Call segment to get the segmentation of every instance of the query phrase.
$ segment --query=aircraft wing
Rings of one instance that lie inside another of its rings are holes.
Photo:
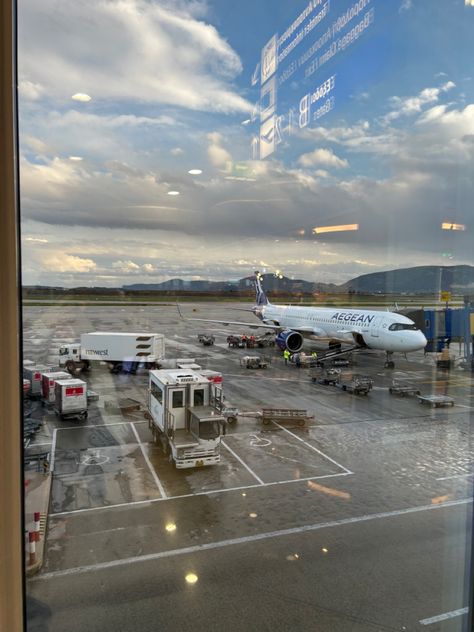
[[[211,319],[193,318],[186,318],[185,320],[191,321],[195,321],[211,323],[220,324],[226,326],[230,325],[249,328],[253,329],[260,328],[264,328],[268,329],[279,330],[284,329],[280,326],[272,323],[267,324],[261,323],[254,323],[234,321],[228,321]]]

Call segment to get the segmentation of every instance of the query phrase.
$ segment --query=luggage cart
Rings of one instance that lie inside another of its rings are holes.
[[[288,423],[286,422],[295,423],[301,427],[306,425],[309,420],[314,420],[314,416],[309,414],[306,409],[272,408],[264,408],[259,416],[263,424],[267,425],[273,421],[279,423]]]
[[[420,404],[429,404],[432,408],[444,406],[454,406],[454,400],[452,397],[445,395],[417,395]]]
[[[408,396],[415,395],[419,396],[421,393],[420,389],[415,385],[411,385],[407,383],[396,381],[398,380],[393,380],[389,389],[389,393],[395,395],[399,395],[403,397]]]

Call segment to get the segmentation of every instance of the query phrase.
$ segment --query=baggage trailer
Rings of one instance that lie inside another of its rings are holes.
[[[434,408],[442,406],[454,406],[455,403],[453,398],[449,396],[445,395],[423,395],[425,396],[418,395],[418,399],[420,404],[427,404]]]
[[[88,371],[91,366],[91,362],[101,361],[107,364],[112,373],[118,373],[123,369],[135,374],[139,364],[143,364],[148,368],[156,368],[164,357],[165,351],[164,335],[155,333],[94,332],[82,334],[80,343],[66,344],[60,347],[59,352],[60,366],[65,367],[68,372],[74,375],[77,370]]]
[[[161,441],[164,451],[175,464],[178,469],[197,467],[220,463],[220,447],[221,437],[225,430],[225,418],[213,403],[215,384],[197,371],[189,369],[176,369],[174,370],[152,370],[149,374],[148,410],[146,416],[155,441]]]
[[[47,372],[42,374],[42,399],[43,403],[53,404],[55,400],[55,384],[57,380],[69,380],[73,377],[70,374],[64,371],[57,371],[55,372]]]
[[[403,397],[413,395],[420,395],[421,393],[420,389],[415,385],[411,385],[407,383],[396,381],[398,380],[393,380],[391,385],[389,388],[389,393],[392,394],[399,395]]]
[[[308,414],[307,410],[303,409],[273,408],[263,408],[260,415],[262,423],[266,425],[273,421],[279,423],[286,423],[288,422],[295,423],[299,426],[305,426],[307,422],[314,419],[313,415]]]
[[[58,380],[55,383],[55,393],[54,410],[61,420],[72,418],[78,418],[84,420],[88,417],[87,402],[87,384],[83,380],[74,379]]]

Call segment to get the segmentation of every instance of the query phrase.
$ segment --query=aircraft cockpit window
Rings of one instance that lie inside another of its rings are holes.
[[[390,331],[412,330],[418,330],[417,326],[414,324],[397,323],[393,323],[389,328]]]

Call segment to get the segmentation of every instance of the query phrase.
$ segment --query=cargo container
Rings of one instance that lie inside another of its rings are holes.
[[[71,375],[64,371],[57,371],[55,372],[50,372],[42,373],[42,398],[44,403],[54,403],[55,399],[55,382],[58,380],[71,380]]]
[[[52,372],[57,368],[52,365],[38,364],[36,365],[24,365],[23,370],[23,378],[29,381],[30,385],[29,396],[32,397],[41,397],[42,393],[42,374],[48,372]]]
[[[112,372],[117,373],[124,370],[134,373],[141,363],[147,368],[157,368],[165,353],[164,335],[155,333],[94,332],[90,333],[82,334],[80,343],[66,344],[60,347],[59,352],[60,366],[64,366],[71,374],[75,374],[77,370],[89,370],[93,361],[100,361],[106,363]]]
[[[87,383],[78,379],[67,379],[65,380],[57,380],[55,383],[55,396],[54,409],[57,415],[62,419],[77,417],[82,419],[86,419],[88,415],[87,406]]]

